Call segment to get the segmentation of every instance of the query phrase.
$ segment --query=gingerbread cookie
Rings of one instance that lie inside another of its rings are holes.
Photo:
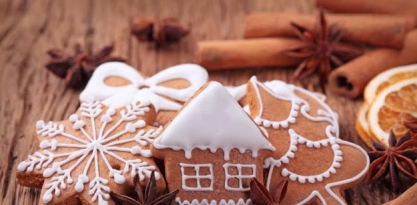
[[[221,84],[216,82],[210,82],[203,86],[184,106],[151,146],[151,150],[154,156],[164,160],[169,190],[180,189],[176,199],[177,204],[250,204],[249,193],[249,186],[252,178],[263,181],[263,162],[275,149],[267,139],[259,128]]]
[[[282,204],[346,204],[342,196],[342,191],[357,184],[368,170],[369,160],[365,151],[357,145],[340,139],[338,127],[337,116],[324,102],[324,98],[299,87],[287,84],[281,81],[272,81],[264,84],[257,81],[255,76],[248,82],[247,97],[251,116],[257,124],[267,130],[269,139],[276,149],[273,155],[265,160],[265,167],[269,171],[266,180],[266,188],[273,189],[283,179],[289,179],[287,194]]]
[[[80,95],[80,101],[85,101],[90,97],[94,97],[95,100],[101,100],[106,105],[113,108],[118,108],[137,101],[148,100],[154,105],[157,112],[157,122],[162,125],[166,124],[181,107],[184,102],[200,87],[207,82],[208,76],[207,71],[198,65],[190,64],[184,64],[171,67],[165,69],[151,77],[145,78],[134,69],[126,64],[118,62],[111,62],[100,65],[95,71],[85,89]]]
[[[42,188],[40,204],[98,204],[103,205],[112,203],[109,199],[109,191],[125,194],[133,187],[132,179],[137,174],[143,185],[148,181],[152,171],[156,170],[157,185],[158,191],[165,190],[165,182],[152,157],[149,146],[160,132],[162,128],[147,126],[155,120],[155,110],[150,102],[139,102],[130,104],[117,109],[109,108],[98,101],[82,102],[78,112],[70,116],[68,120],[56,123],[40,121],[36,122],[37,137],[40,149],[18,165],[17,178],[19,184],[31,187]]]

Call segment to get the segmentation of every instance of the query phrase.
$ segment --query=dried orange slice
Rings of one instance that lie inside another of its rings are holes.
[[[369,105],[370,105],[377,95],[383,90],[391,85],[403,80],[404,80],[417,77],[417,64],[412,64],[414,65],[403,66],[390,69],[381,73],[375,77],[369,82],[364,91],[364,96],[365,102]]]
[[[371,136],[368,123],[367,121],[367,117],[368,107],[366,103],[362,103],[357,114],[355,125],[355,128],[358,134],[361,138],[367,145],[368,146],[372,148],[373,147],[372,144],[374,140],[373,136],[372,138]]]
[[[390,85],[380,92],[375,98],[369,107],[367,118],[369,125],[371,135],[375,136],[377,140],[386,145],[388,145],[389,133],[392,129],[397,136],[402,136],[407,130],[401,121],[401,115],[406,114],[410,114],[417,117],[417,109],[415,109],[417,105],[417,77],[415,78],[406,79]],[[403,103],[404,100],[407,103]]]
[[[402,89],[397,92],[392,92],[387,95],[385,99],[385,105],[391,109],[397,112],[407,113],[414,114],[412,113],[417,113],[417,79],[416,82],[413,84],[408,85],[403,87]]]

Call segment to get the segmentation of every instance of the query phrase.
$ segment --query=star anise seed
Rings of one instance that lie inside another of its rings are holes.
[[[269,192],[263,184],[259,182],[256,178],[251,179],[250,188],[250,196],[251,200],[254,205],[279,205],[282,201],[286,194],[286,193],[288,182],[287,180],[282,180],[277,186],[272,193]]]
[[[49,62],[44,66],[49,70],[56,75],[61,78],[65,78],[67,86],[74,89],[79,89],[86,85],[86,84],[92,75],[95,69],[102,63],[114,61],[125,62],[124,58],[110,56],[114,48],[113,45],[104,47],[97,52],[91,55],[84,51],[82,49],[80,45],[76,43],[74,54],[68,54],[60,50],[56,49],[52,49],[47,52],[51,58]]]
[[[176,190],[166,194],[160,195],[157,194],[157,188],[155,176],[155,171],[152,171],[151,176],[144,191],[140,183],[139,177],[137,174],[134,178],[135,191],[137,195],[137,199],[136,200],[128,196],[121,195],[114,192],[110,192],[110,198],[114,201],[116,205],[165,205],[170,204],[174,201],[179,190]]]
[[[320,10],[315,28],[312,31],[295,23],[291,23],[296,35],[305,43],[299,46],[287,49],[282,52],[292,57],[302,58],[306,59],[296,68],[293,77],[296,80],[301,80],[311,75],[315,72],[319,73],[320,77],[320,82],[323,84],[327,83],[327,77],[332,70],[333,69],[340,66],[346,61],[353,59],[363,52],[359,49],[352,46],[340,43],[340,41],[346,32],[346,30],[337,30],[337,24],[333,23],[329,27],[324,16],[324,12]]]
[[[409,131],[397,141],[397,140],[392,130],[389,136],[389,147],[384,146],[378,142],[374,142],[373,144],[376,150],[368,152],[371,162],[367,173],[366,180],[367,183],[372,183],[378,181],[383,181],[386,179],[386,175],[388,175],[389,180],[394,191],[395,191],[399,188],[400,180],[400,173],[404,176],[417,183],[417,170],[416,166],[413,161],[417,159],[417,140],[411,138]]]

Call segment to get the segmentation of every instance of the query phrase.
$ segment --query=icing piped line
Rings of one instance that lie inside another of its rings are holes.
[[[288,128],[290,123],[295,123],[299,112],[305,117],[311,121],[322,122],[328,122],[330,125],[326,129],[326,135],[329,137],[338,137],[339,133],[338,129],[339,130],[337,122],[338,115],[333,111],[330,108],[324,101],[324,97],[321,97],[315,93],[311,92],[299,87],[293,85],[289,85],[284,82],[275,80],[276,81],[269,81],[264,83],[260,83],[254,75],[250,80],[250,82],[254,87],[257,97],[260,103],[259,110],[259,114],[253,119],[258,125],[266,127],[271,127],[275,129],[284,128]],[[262,100],[258,86],[263,88],[266,91],[272,96],[277,99],[291,102],[292,104],[290,113],[286,120],[278,121],[272,121],[261,117],[263,113],[263,105]],[[310,106],[307,101],[299,97],[295,94],[295,90],[296,91],[300,92],[316,100],[324,109],[319,109],[317,112],[318,116],[313,116],[309,114]]]
[[[214,200],[210,200],[204,199],[200,201],[196,199],[193,199],[191,202],[187,200],[181,201],[182,200],[178,197],[177,196],[175,202],[176,202],[180,205],[252,205],[252,203],[251,199],[239,199],[236,203],[236,201],[229,199],[231,200],[221,199],[220,201]]]
[[[159,139],[161,138],[157,138],[154,142],[154,147],[158,149],[164,149],[169,148],[176,151],[181,150],[183,150],[187,159],[191,159],[192,157],[192,153],[193,149],[208,150],[213,153],[217,152],[217,150],[221,149],[224,153],[224,160],[230,160],[230,151],[233,149],[238,149],[240,153],[244,153],[248,150],[250,150],[252,154],[252,157],[255,158],[258,156],[258,151],[261,149],[268,149],[270,150],[275,149],[271,144],[271,147],[267,147],[258,149],[247,148],[238,148],[226,146],[222,146],[217,148],[210,147],[209,145],[207,146],[199,146],[195,145],[194,147],[185,149],[183,149],[185,148],[180,146],[166,145],[161,144],[160,140]]]
[[[293,158],[295,155],[295,151],[297,151],[297,136],[293,135],[290,135],[290,144],[289,148],[284,156],[283,155],[280,159],[276,160],[272,157],[269,157],[264,160],[264,169],[268,168],[269,167],[268,175],[267,179],[266,184],[267,189],[269,190],[272,176],[274,169],[274,167],[281,167],[283,163],[284,164],[290,163],[289,162],[289,158]]]
[[[323,197],[318,191],[314,190],[309,196],[302,201],[296,204],[297,205],[302,205],[307,203],[315,197],[317,197],[320,201],[322,205],[327,205],[327,203]]]
[[[258,150],[265,149],[274,151],[275,149],[265,136],[261,130],[252,120],[236,101],[220,83],[216,82],[211,82],[183,108],[165,129],[163,133],[153,142],[154,148],[159,149],[170,148],[174,150],[183,150],[187,159],[191,159],[193,149],[197,148],[201,150],[209,150],[214,153],[219,149],[223,150],[225,160],[230,160],[230,150],[236,149],[243,154],[247,149],[251,151],[252,157],[258,157]]]
[[[166,68],[153,76],[145,79],[144,85],[148,85],[151,91],[161,95],[166,96],[178,101],[185,102],[197,90],[206,82],[208,78],[208,74],[206,70],[200,66],[195,64],[182,64]],[[167,87],[158,86],[158,84],[164,82],[177,79],[183,79],[189,81],[190,85],[189,87],[182,89],[175,89]]]
[[[323,94],[318,92],[312,92],[317,98],[318,99],[321,101],[325,102],[326,100],[326,95]]]
[[[290,93],[293,92],[294,87],[286,84],[280,81],[268,82],[264,83],[268,85],[276,91],[280,91],[280,93],[284,93],[284,95],[279,95],[275,93],[267,86],[257,81],[256,76],[252,76],[250,80],[255,90],[257,97],[260,102],[259,113],[254,119],[255,123],[262,126],[267,127],[271,127],[271,126],[275,129],[282,127],[287,129],[290,123],[295,123],[298,115],[298,111],[299,107],[303,100],[295,95]],[[262,87],[266,91],[271,95],[276,98],[285,101],[291,102],[292,106],[291,105],[291,110],[289,116],[285,120],[279,121],[273,121],[265,119],[261,117],[263,113],[263,105],[262,100],[258,86]]]
[[[239,86],[226,86],[226,87],[231,95],[238,101],[242,99],[246,94],[246,92],[247,84],[243,84]],[[315,96],[319,99],[324,102],[326,101],[326,97],[324,94],[316,92],[313,92]],[[274,82],[277,82],[277,80],[273,80],[275,81],[267,81],[263,84],[272,90],[274,90]],[[278,82],[280,82],[279,80]]]
[[[319,122],[320,122],[324,121],[329,123],[330,124],[326,129],[326,134],[329,138],[332,137],[339,137],[339,129],[337,121],[338,117],[337,113],[332,110],[331,109],[327,104],[313,93],[310,92],[298,87],[294,86],[295,90],[309,96],[314,99],[315,99],[318,104],[325,109],[318,109],[317,112],[318,116],[316,117],[309,114],[310,109],[310,105],[306,102],[301,106],[300,111],[303,116],[312,121]]]
[[[332,148],[334,152],[334,160],[332,166],[322,174],[329,174],[336,173],[336,168],[339,168],[341,165],[341,161],[343,160],[342,156],[342,152],[340,149],[340,145],[344,145],[353,147],[361,151],[364,156],[367,156],[367,153],[358,145],[342,140],[338,138],[329,139],[330,144],[332,144]],[[366,158],[366,164],[363,170],[357,175],[353,177],[348,179],[335,182],[325,185],[325,190],[337,201],[341,204],[346,204],[343,199],[340,198],[337,194],[332,191],[332,188],[338,186],[353,182],[363,177],[366,173],[369,167],[370,161],[368,157],[364,157]],[[301,175],[297,175],[288,171],[285,167],[282,171],[282,175],[285,177],[289,177],[291,181],[297,181],[301,183],[305,183],[306,181],[310,182],[315,182],[323,180],[320,176],[316,175],[314,179],[315,181],[312,179],[309,181],[308,176],[304,176],[300,179]],[[308,197],[297,204],[304,204],[310,201],[314,197],[318,197],[322,204],[327,204],[325,200],[317,190],[314,190]],[[270,179],[272,175],[273,170],[273,166],[271,166],[269,171],[268,178]],[[270,180],[268,180],[267,184],[268,190],[270,185]],[[334,170],[331,170],[333,166]]]
[[[192,164],[180,163],[181,170],[182,188],[183,190],[188,191],[213,191],[214,176],[213,175],[213,165],[211,164]],[[194,179],[196,182],[196,187],[192,187],[188,186],[187,185],[186,181],[190,179]],[[206,187],[202,187],[200,179],[201,180],[205,180],[203,179],[210,180],[210,186]],[[196,175],[187,175],[185,171],[186,168],[194,168],[195,174]],[[199,170],[202,168],[206,168],[210,171],[208,175],[200,175]]]
[[[260,126],[259,127],[259,128],[263,133],[265,136],[265,137],[269,138],[269,133],[268,132],[264,127]]]
[[[336,182],[330,183],[325,186],[326,191],[332,196],[341,204],[346,204],[344,200],[339,197],[338,196],[337,194],[332,191],[332,188],[338,186],[353,182],[363,177],[366,173],[369,167],[370,161],[370,160],[366,151],[362,149],[359,145],[346,141],[340,139],[336,139],[336,143],[345,145],[353,147],[361,151],[364,156],[366,156],[366,163],[365,167],[359,174],[352,178]]]
[[[249,179],[256,178],[256,170],[257,168],[255,164],[238,164],[225,163],[223,166],[225,174],[225,189],[229,191],[241,191],[243,192],[251,190],[249,186],[245,187],[244,188],[244,184],[243,180],[247,180]],[[229,183],[230,179],[235,180],[237,180],[238,184],[238,187],[233,187],[229,186]],[[243,168],[248,169],[250,169],[252,174],[248,174],[242,175],[242,170]],[[229,167],[230,168],[234,169],[238,172],[236,173],[230,173]]]
[[[294,157],[295,153],[297,150],[298,139],[296,135],[291,135],[290,133],[290,145],[286,153],[280,159],[276,160],[272,157],[269,157],[264,160],[264,168],[267,168],[271,166],[279,167],[283,164],[281,163],[287,164],[289,161],[289,159]],[[268,185],[267,187],[269,187]]]
[[[325,185],[326,191],[336,200],[341,204],[346,204],[338,195],[333,192],[331,188],[337,186],[349,183],[360,179],[366,172],[369,167],[369,159],[365,151],[358,145],[339,139],[339,135],[338,114],[332,110],[330,108],[325,102],[325,97],[316,93],[313,93],[293,85],[293,90],[297,91],[309,96],[319,104],[323,108],[318,110],[317,111],[317,116],[312,116],[310,113],[310,106],[307,101],[301,99],[298,111],[305,117],[311,121],[320,122],[328,122],[329,124],[325,129],[325,133],[328,139],[314,141],[306,138],[295,133],[293,130],[289,129],[290,139],[290,146],[284,156],[277,160],[270,157],[264,161],[264,168],[270,167],[266,184],[269,190],[274,167],[280,167],[293,157],[295,156],[298,144],[304,144],[308,147],[314,148],[318,148],[331,145],[332,150],[334,155],[332,165],[324,172],[319,175],[309,176],[304,176],[293,173],[285,168],[281,171],[281,175],[285,175],[293,181],[304,183],[308,182],[313,183],[324,180],[322,178],[329,176],[333,173],[336,173],[336,168],[339,168],[343,159],[340,145],[345,145],[353,147],[361,151],[366,158],[366,166],[361,172],[354,177]],[[259,116],[261,116],[263,111],[263,106],[261,97],[257,85],[262,86],[259,82],[257,82],[255,77],[252,77],[250,82],[254,85],[255,89],[260,105]],[[323,204],[327,204],[325,200],[317,190],[313,190],[309,196],[297,204],[304,204],[310,201],[314,197],[318,197]],[[263,127],[263,119],[258,119],[258,124]],[[272,123],[268,123],[265,125],[269,125]]]
[[[98,201],[98,204],[107,204],[110,189],[107,178],[103,178],[107,170],[108,178],[112,178],[116,184],[123,184],[125,181],[125,176],[129,171],[132,177],[138,174],[141,181],[150,176],[151,172],[157,168],[140,159],[130,160],[118,155],[119,152],[123,153],[138,154],[144,157],[151,157],[151,151],[139,146],[146,143],[151,143],[162,128],[156,130],[151,129],[146,132],[143,129],[146,125],[145,121],[136,119],[149,111],[149,103],[137,103],[125,106],[126,108],[117,113],[121,119],[111,124],[113,125],[106,130],[108,123],[112,121],[115,114],[115,110],[110,108],[104,113],[102,103],[95,101],[88,102],[82,102],[78,113],[71,115],[68,120],[73,124],[68,128],[78,131],[77,133],[73,132],[67,132],[65,125],[51,122],[38,121],[36,124],[37,134],[45,138],[40,144],[41,152],[36,152],[33,156],[29,155],[28,160],[19,163],[18,168],[19,172],[31,172],[45,168],[41,175],[45,178],[50,178],[50,182],[45,182],[44,186],[45,190],[41,200],[45,203],[50,202],[54,196],[59,196],[62,190],[67,189],[67,184],[71,184],[75,182],[74,190],[78,193],[83,192],[87,183],[92,202]],[[110,156],[125,165],[123,170],[114,169],[107,158]],[[72,176],[73,170],[86,161],[83,171],[77,176]],[[138,131],[138,134],[131,138],[120,140],[115,140],[119,137],[127,133],[132,133]],[[71,148],[70,151],[56,154],[50,152],[62,148]],[[98,159],[103,161],[105,165],[102,170],[99,170]],[[139,145],[132,144],[132,147],[123,147],[122,144],[130,143],[135,141]],[[89,120],[90,125],[89,134],[84,128]],[[59,142],[58,136],[65,139],[65,143]],[[89,171],[95,173],[91,179],[88,176]],[[160,174],[155,172],[155,178],[160,180]],[[99,126],[95,121],[99,118]],[[124,129],[120,124],[125,123]],[[60,161],[54,161],[59,158],[63,159]]]
[[[208,80],[208,72],[200,66],[193,64],[184,64],[170,67],[165,69],[151,77],[145,79],[132,67],[126,64],[119,62],[110,62],[100,65],[94,72],[85,89],[80,95],[80,102],[86,102],[91,96],[96,100],[100,100],[109,107],[115,108],[119,108],[137,101],[150,100],[157,111],[162,110],[179,110],[182,104],[174,101],[184,102]],[[159,84],[177,79],[183,79],[190,83],[189,87],[181,89],[177,89],[161,86]],[[105,79],[110,77],[119,77],[127,80],[131,84],[123,86],[112,86],[105,84]]]
[[[327,125],[326,128],[326,135],[329,137],[337,137],[338,135],[338,126],[335,120],[336,117],[334,116],[333,112],[328,113],[323,110],[318,110],[318,112],[319,116],[315,117],[311,115],[308,113],[310,109],[309,105],[307,104],[302,105],[300,111],[301,112],[303,116],[312,121],[318,122],[322,122],[324,121],[329,123],[328,127]],[[335,135],[335,136],[333,135],[334,133]]]
[[[335,193],[332,190],[333,187],[335,187],[349,183],[353,182],[363,177],[366,173],[369,167],[370,161],[368,157],[367,156],[366,159],[366,163],[365,167],[359,174],[354,177],[336,182],[330,183],[325,186],[325,190],[340,204],[346,205],[346,202]],[[317,190],[314,190],[309,196],[297,204],[305,204],[309,202],[313,197],[318,197],[323,205],[327,205],[327,203],[321,195]],[[340,139],[336,139],[336,143],[345,145],[350,146],[356,148],[362,152],[366,157],[367,153],[358,145]]]
[[[328,178],[332,174],[336,174],[336,168],[341,167],[341,162],[343,161],[342,154],[343,154],[337,142],[336,138],[332,138],[314,141],[306,138],[296,133],[293,129],[289,129],[288,131],[290,138],[290,144],[289,148],[284,156],[277,160],[270,157],[264,160],[264,168],[270,168],[268,174],[268,179],[271,179],[274,167],[280,167],[284,164],[288,164],[291,158],[294,158],[296,154],[298,144],[304,144],[308,147],[317,149],[322,147],[322,146],[326,147],[330,144],[334,155],[332,164],[327,170],[320,174],[307,176],[308,175],[299,175],[290,171],[285,168],[280,172],[283,177],[287,177],[291,180],[294,181],[298,180],[300,183],[304,183],[307,181],[310,183],[321,182],[324,178]],[[270,180],[267,180],[266,188],[270,188]]]
[[[333,151],[333,161],[331,166],[325,171],[319,174],[315,175],[300,175],[292,172],[285,168],[282,169],[281,174],[283,177],[287,177],[292,181],[297,181],[300,183],[304,183],[307,181],[310,183],[320,182],[325,178],[329,178],[331,174],[336,174],[337,170],[336,169],[341,167],[341,162],[343,161],[342,152],[341,150],[340,152],[340,147],[337,143],[336,145],[336,140],[328,139],[326,139],[329,144],[330,144]],[[305,144],[308,146],[309,141],[305,139],[303,139],[303,143],[299,142],[301,144]],[[322,143],[320,141],[319,145]],[[314,147],[319,148],[315,146],[314,144]]]

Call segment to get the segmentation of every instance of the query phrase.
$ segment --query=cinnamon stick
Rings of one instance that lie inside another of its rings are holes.
[[[417,190],[417,184],[414,184],[413,186],[408,189],[407,190],[407,191],[402,194],[397,198],[391,201],[384,204],[382,205],[396,205],[413,204],[417,204],[417,194],[416,196]]]
[[[389,14],[393,14],[406,15],[411,16],[417,19],[417,1],[407,0],[380,0],[376,1],[356,0],[316,0],[316,5],[317,7],[326,9],[341,13],[372,13]]]
[[[209,70],[236,68],[260,67],[277,66],[294,66],[300,63],[302,59],[290,57],[282,53],[283,50],[292,47],[297,46],[302,44],[302,42],[296,39],[286,38],[267,38],[263,39],[238,40],[218,41],[205,41],[197,43],[196,62],[205,68]]]
[[[339,29],[345,29],[346,33],[343,39],[347,41],[369,44],[370,45],[384,46],[396,48],[402,48],[406,34],[415,27],[416,23],[415,18],[389,15],[361,14],[329,14],[325,16],[329,24],[336,22]],[[292,22],[312,30],[316,22],[314,15],[309,15],[282,13],[259,13],[257,14],[252,14],[246,17],[244,36],[246,38],[277,37],[285,37],[296,36],[290,24]]]
[[[379,73],[391,68],[403,65],[412,64],[417,62],[417,30],[413,30],[406,36],[404,48],[400,51],[393,49],[383,48],[370,51],[342,66],[333,71],[329,76],[329,89],[337,94],[351,98],[356,98],[362,95],[364,88],[371,79]]]

